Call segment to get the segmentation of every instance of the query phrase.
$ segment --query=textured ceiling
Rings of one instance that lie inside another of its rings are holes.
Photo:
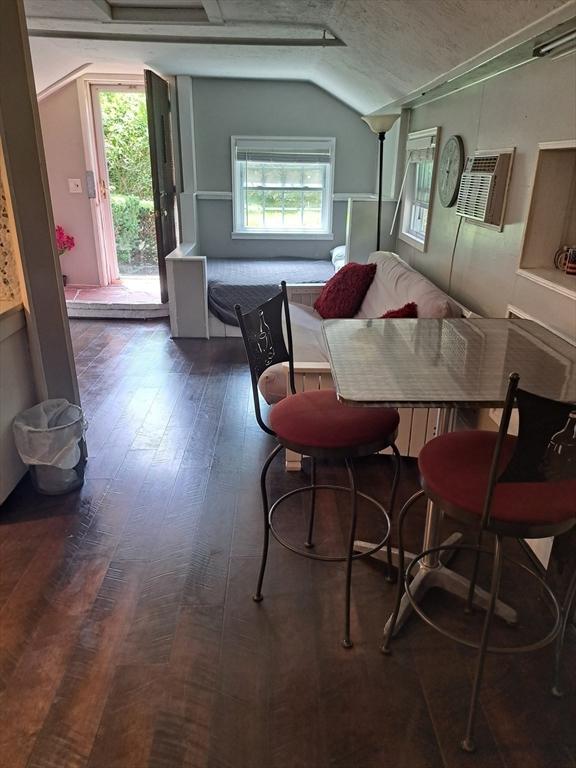
[[[117,34],[230,37],[317,37],[324,26],[345,43],[345,48],[281,47],[116,41],[30,38],[38,91],[76,67],[90,61],[94,70],[137,71],[145,64],[164,73],[222,77],[290,78],[311,80],[363,113],[373,111],[426,85],[556,9],[576,6],[563,0],[204,0],[204,7],[213,24],[169,24],[118,23],[102,20],[102,0],[25,0],[30,29]],[[139,5],[198,7],[198,0],[140,0]],[[113,0],[116,4],[135,5],[137,0]]]

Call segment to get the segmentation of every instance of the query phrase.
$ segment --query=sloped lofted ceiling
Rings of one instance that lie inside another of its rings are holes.
[[[139,71],[146,65],[163,73],[221,77],[302,79],[314,82],[362,113],[370,112],[415,91],[528,26],[560,9],[576,8],[574,1],[558,0],[25,0],[38,92],[83,63],[91,62],[93,71],[118,72]],[[212,43],[171,42],[180,38],[212,38]],[[281,41],[275,45],[253,43],[256,39]],[[325,29],[329,47],[318,45]],[[309,44],[285,45],[296,38]],[[243,38],[244,44],[235,43],[234,38]]]

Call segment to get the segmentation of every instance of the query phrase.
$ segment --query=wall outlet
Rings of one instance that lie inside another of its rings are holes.
[[[68,179],[68,185],[69,193],[73,194],[77,194],[82,193],[82,185],[80,179]]]

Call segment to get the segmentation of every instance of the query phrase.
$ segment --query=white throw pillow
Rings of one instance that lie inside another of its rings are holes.
[[[330,251],[331,255],[331,259],[335,269],[337,272],[341,267],[345,265],[347,261],[346,256],[346,245],[342,245],[334,248]]]

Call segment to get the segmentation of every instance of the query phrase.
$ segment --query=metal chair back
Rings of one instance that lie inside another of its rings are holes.
[[[251,374],[251,379],[256,418],[260,427],[269,434],[275,434],[266,424],[262,417],[258,384],[260,376],[270,367],[279,363],[289,362],[289,383],[292,395],[296,393],[294,372],[292,335],[286,284],[283,280],[280,292],[266,302],[243,314],[240,305],[235,305],[235,310],[245,347]],[[287,335],[285,340],[283,328],[283,316]]]
[[[555,475],[554,468],[550,466],[550,443],[552,436],[562,431],[566,426],[572,414],[576,409],[576,405],[548,399],[519,388],[519,374],[511,373],[497,440],[492,459],[482,517],[482,527],[487,528],[490,522],[490,513],[494,493],[497,483],[551,482],[560,479],[572,479],[576,481],[576,460],[565,464],[564,475],[560,478]],[[509,428],[513,407],[517,405],[519,416],[519,430],[514,453],[504,470],[500,469],[502,448]]]

